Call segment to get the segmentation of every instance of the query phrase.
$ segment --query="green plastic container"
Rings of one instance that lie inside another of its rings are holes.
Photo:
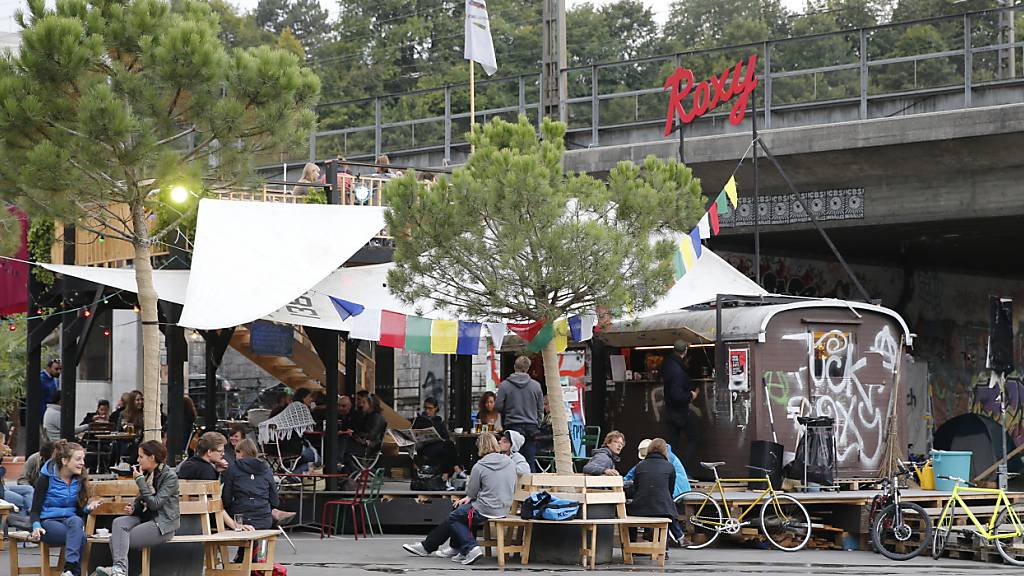
[[[932,450],[931,454],[935,473],[935,489],[939,491],[952,491],[956,482],[940,477],[945,476],[953,476],[970,481],[972,451],[950,451]]]

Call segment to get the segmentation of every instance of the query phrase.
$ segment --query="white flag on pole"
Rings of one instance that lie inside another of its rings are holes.
[[[489,20],[485,0],[466,0],[465,7],[466,12],[465,19],[465,39],[464,58],[481,64],[487,74],[492,75],[497,71],[497,65],[490,31]]]

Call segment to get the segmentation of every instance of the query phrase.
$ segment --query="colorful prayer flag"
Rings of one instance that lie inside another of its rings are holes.
[[[729,180],[724,187],[724,190],[728,196],[730,203],[734,209],[738,204],[737,187],[736,181],[734,176],[731,176]]]
[[[551,322],[545,322],[535,334],[532,340],[530,340],[527,346],[527,350],[534,353],[540,352],[554,337],[554,324]]]
[[[716,198],[715,204],[719,215],[725,215],[729,214],[731,210],[727,196],[723,189]]]
[[[457,320],[431,320],[430,343],[430,352],[434,354],[455,354],[458,347],[459,323]]]
[[[524,340],[528,342],[532,341],[534,339],[544,326],[544,322],[536,321],[537,322],[523,323],[509,323],[506,325],[508,329]]]
[[[503,341],[507,333],[507,328],[505,324],[501,323],[486,323],[487,327],[491,337],[495,349],[500,350],[502,347]]]
[[[381,340],[381,322],[382,310],[366,308],[363,313],[353,317],[348,323],[350,327],[349,337],[355,339],[371,341],[377,341]]]
[[[406,344],[406,319],[405,314],[384,310],[381,312],[380,333],[380,345],[395,348],[405,348]]]
[[[711,204],[711,206],[708,212],[708,216],[709,222],[711,229],[712,235],[717,236],[719,233],[720,227],[718,215],[718,206],[717,202]]]
[[[711,231],[708,213],[705,213],[698,223],[697,228],[699,230],[700,238],[702,239],[706,239],[711,237]]]
[[[690,237],[693,247],[694,252],[697,259],[701,258],[702,251],[701,236],[698,228],[694,228],[690,233]]]
[[[357,316],[364,311],[364,307],[361,305],[356,303],[331,296],[329,298],[340,317],[343,321],[352,316]]]
[[[556,321],[554,325],[554,340],[557,352],[563,352],[568,348],[569,333],[569,329],[567,320],[563,318]]]
[[[573,341],[580,342],[592,340],[595,323],[596,325],[597,316],[593,314],[581,314],[572,316],[568,320],[570,335]]]
[[[677,249],[674,251],[673,258],[673,266],[674,278],[678,281],[685,275],[686,271],[685,264],[684,265],[682,254],[677,245]]]
[[[431,353],[431,343],[432,321],[431,319],[415,316],[406,316],[405,341],[405,349],[409,351],[425,353]]]
[[[681,253],[686,271],[692,270],[695,262],[694,250],[692,242],[689,236],[684,236],[680,239],[679,246],[679,252]]]
[[[479,343],[482,325],[476,322],[470,322],[458,321],[458,340],[456,353],[464,355],[476,355],[479,350]]]

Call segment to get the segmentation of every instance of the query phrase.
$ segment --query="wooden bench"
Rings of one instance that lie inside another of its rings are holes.
[[[9,514],[14,510],[14,506],[9,504],[0,504],[0,529],[1,529],[7,526],[7,519]],[[0,531],[0,552],[6,548],[7,539],[4,533]],[[0,482],[3,482],[2,478],[0,478]]]
[[[273,570],[275,542],[279,532],[275,530],[244,532],[225,529],[222,516],[223,504],[220,495],[221,487],[218,481],[179,481],[179,508],[181,517],[198,516],[202,533],[193,535],[176,535],[166,544],[199,543],[204,545],[205,574],[215,576],[248,576],[252,571],[269,573]],[[90,485],[90,498],[103,501],[85,521],[86,543],[83,549],[81,563],[83,570],[88,568],[92,544],[109,545],[109,536],[99,536],[95,534],[97,518],[103,516],[122,516],[126,505],[131,504],[138,495],[138,488],[133,480],[94,482]],[[63,548],[56,567],[50,567],[49,556],[52,546],[40,541],[41,563],[40,567],[19,567],[16,550],[12,550],[10,555],[11,575],[34,574],[50,576],[63,570]],[[266,561],[257,563],[252,560],[252,549],[263,541],[267,542]],[[143,548],[142,553],[142,576],[150,576],[151,548]],[[230,545],[243,548],[243,562],[233,563],[229,553]],[[33,541],[28,532],[11,533],[14,540]],[[214,521],[211,526],[211,514]]]
[[[533,528],[536,524],[569,525],[579,526],[581,530],[580,558],[584,568],[594,569],[596,564],[597,530],[599,526],[615,526],[618,530],[625,564],[633,564],[633,555],[650,555],[660,566],[664,566],[669,522],[669,518],[631,517],[626,514],[626,500],[621,476],[560,476],[552,474],[525,475],[519,479],[509,517],[489,521],[488,528],[494,528],[493,540],[489,529],[481,546],[495,548],[499,566],[504,568],[506,556],[519,553],[522,565],[528,565]],[[553,497],[576,501],[581,504],[580,518],[564,521],[524,520],[518,517],[523,501],[533,493],[542,490],[549,492]],[[596,519],[587,517],[589,505],[613,505],[616,510],[616,518]],[[652,542],[632,540],[629,528],[652,528],[653,536]]]

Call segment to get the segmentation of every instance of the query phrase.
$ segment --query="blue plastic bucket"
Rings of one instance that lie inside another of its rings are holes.
[[[932,450],[931,454],[935,473],[935,489],[939,491],[952,491],[955,482],[940,477],[945,476],[953,476],[970,481],[972,451],[950,451]]]

